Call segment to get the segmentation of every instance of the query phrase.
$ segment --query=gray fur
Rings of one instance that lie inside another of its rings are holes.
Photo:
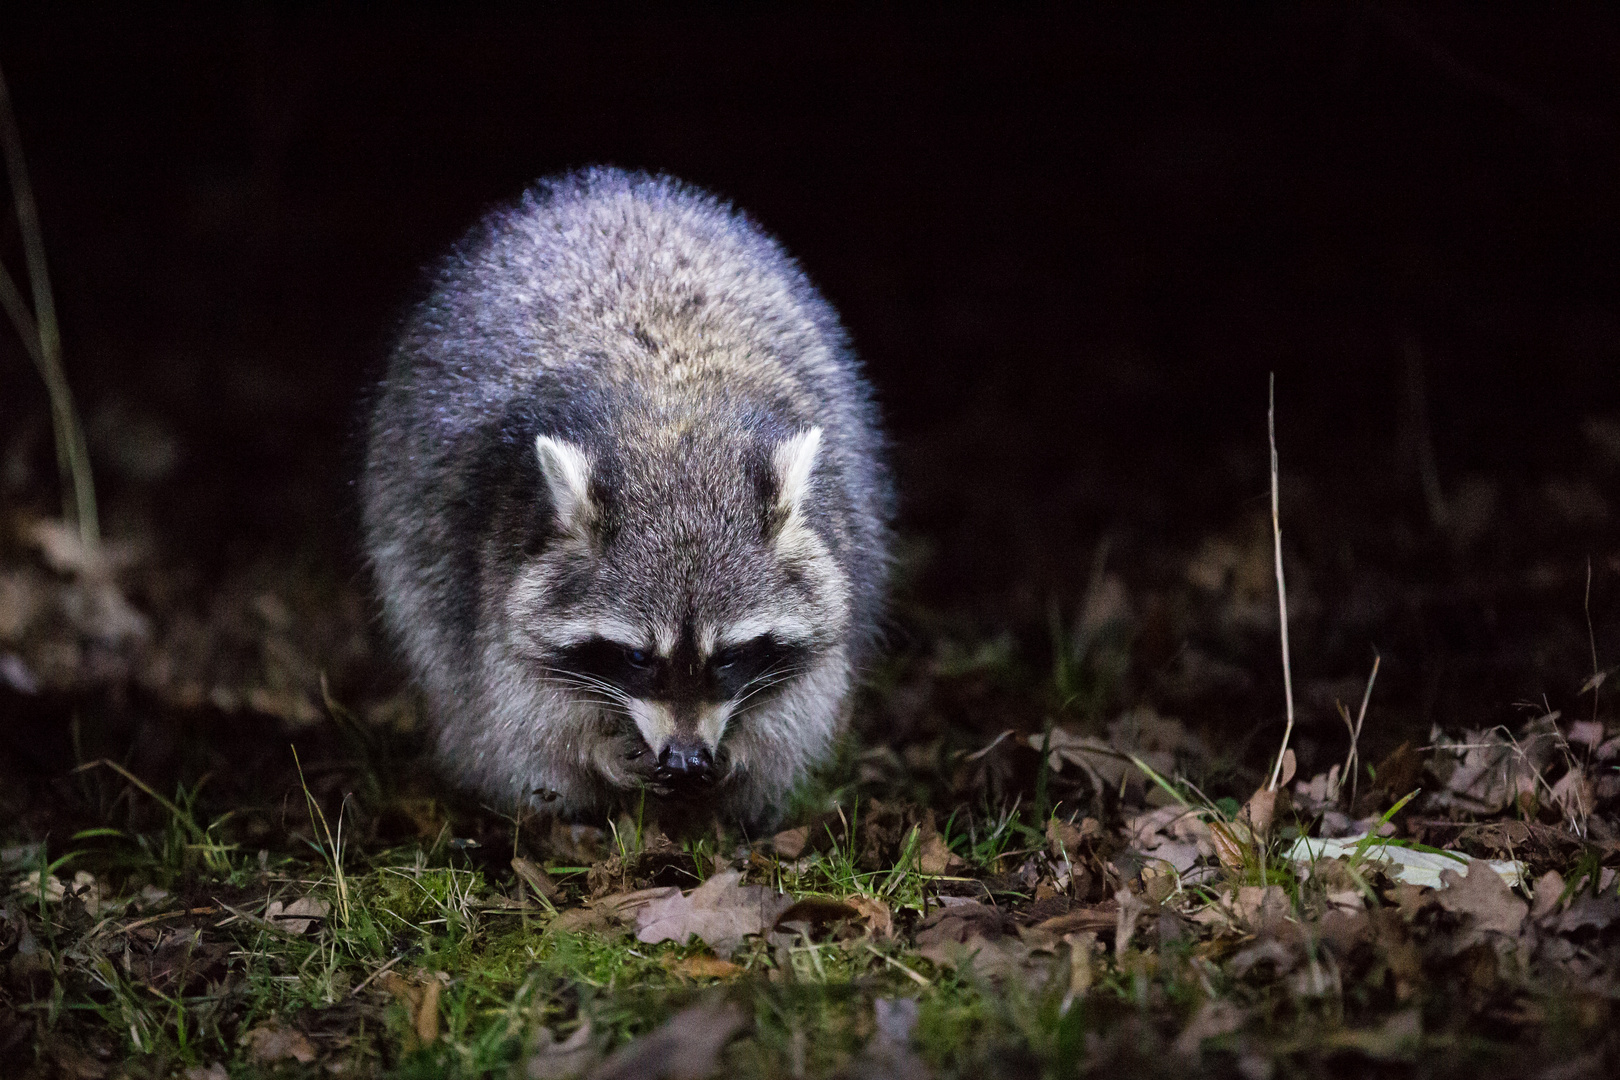
[[[539,183],[513,207],[486,216],[438,268],[429,297],[408,318],[373,410],[362,490],[366,545],[387,624],[430,702],[440,762],[456,779],[506,807],[540,803],[573,817],[603,813],[647,779],[646,732],[667,724],[719,728],[723,780],[710,797],[721,812],[756,826],[772,821],[790,790],[827,751],[847,712],[853,679],[872,648],[885,584],[891,495],[875,409],[835,313],[773,239],[721,200],[668,178],[594,168]],[[630,634],[664,655],[698,638],[706,653],[765,629],[802,647],[793,668],[743,702],[675,712],[554,668],[561,647],[597,635],[620,641]]]

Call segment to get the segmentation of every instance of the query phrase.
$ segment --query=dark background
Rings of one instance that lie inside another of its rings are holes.
[[[1393,651],[1390,702],[1432,715],[1435,665],[1491,674],[1441,718],[1473,721],[1472,702],[1507,704],[1589,667],[1578,580],[1583,558],[1594,558],[1598,635],[1609,635],[1614,524],[1602,502],[1585,521],[1556,527],[1535,494],[1550,477],[1595,469],[1588,424],[1619,411],[1620,19],[1603,7],[1564,5],[1535,17],[1459,6],[1326,4],[1294,8],[1017,17],[964,7],[922,18],[846,10],[666,15],[631,8],[585,18],[494,8],[351,14],[237,5],[168,15],[59,7],[0,19],[0,46],[43,215],[71,374],[94,434],[144,424],[179,447],[178,467],[155,486],[102,451],[101,480],[113,532],[126,505],[153,515],[164,543],[215,570],[268,547],[307,552],[356,576],[350,488],[360,398],[426,265],[483,211],[542,175],[591,162],[667,171],[730,196],[784,240],[843,314],[893,427],[908,555],[902,603],[950,613],[987,633],[1010,626],[1035,643],[1049,603],[1079,603],[1101,535],[1135,591],[1174,580],[1202,537],[1264,512],[1266,373],[1276,371],[1286,520],[1305,579],[1329,615],[1371,577],[1419,598],[1306,640],[1305,674],[1360,677],[1373,644]],[[1426,427],[1446,490],[1482,476],[1504,493],[1488,537],[1464,552],[1429,535],[1414,448]],[[10,497],[54,499],[44,397],[20,347],[0,341],[0,431],[37,466]],[[1557,588],[1528,599],[1510,577],[1550,559]],[[21,268],[14,222],[0,224],[0,256]],[[1599,492],[1614,493],[1613,469],[1594,473]]]

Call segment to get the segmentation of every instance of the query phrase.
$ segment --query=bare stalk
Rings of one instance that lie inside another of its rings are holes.
[[[77,523],[83,543],[92,549],[99,541],[99,523],[86,439],[64,372],[60,336],[49,278],[41,228],[7,84],[0,71],[0,150],[4,155],[33,298],[32,317],[10,275],[0,269],[0,300],[46,385],[51,406],[58,466],[62,485],[65,517]]]
[[[1343,775],[1351,779],[1352,787],[1350,804],[1353,808],[1356,795],[1358,779],[1356,773],[1359,766],[1359,738],[1374,685],[1381,661],[1381,655],[1375,652],[1375,658],[1356,719],[1351,723],[1347,712],[1341,704],[1342,715],[1349,730],[1350,744]]]
[[[1587,558],[1585,589],[1583,604],[1591,652],[1593,674],[1588,682],[1593,692],[1592,718],[1594,723],[1598,721],[1599,711],[1599,699],[1604,678],[1599,670],[1595,639],[1590,610],[1590,596],[1592,580],[1592,568],[1590,556]]]
[[[1268,786],[1274,792],[1277,788],[1295,720],[1295,711],[1292,684],[1285,583],[1281,542],[1279,501],[1278,460],[1275,433],[1275,372],[1270,375],[1268,398],[1268,431],[1270,450],[1270,486],[1274,547],[1274,560],[1278,591],[1281,645],[1286,701],[1286,722],[1285,731]]]

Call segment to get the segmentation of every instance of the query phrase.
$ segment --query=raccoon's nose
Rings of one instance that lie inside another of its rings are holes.
[[[658,777],[667,782],[710,782],[714,777],[714,762],[710,751],[700,742],[677,738],[668,743],[659,758]]]

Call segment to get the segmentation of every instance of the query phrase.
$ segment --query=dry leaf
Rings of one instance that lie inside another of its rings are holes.
[[[421,998],[414,1012],[413,1025],[417,1037],[424,1046],[437,1041],[439,1034],[439,1001],[442,985],[437,979],[428,981],[424,986]]]
[[[944,943],[963,943],[974,937],[998,938],[1006,932],[1006,919],[999,911],[972,900],[941,908],[926,917],[918,924],[914,939],[918,947]]]
[[[261,1025],[244,1034],[238,1043],[247,1048],[251,1059],[259,1063],[272,1063],[290,1059],[307,1065],[316,1059],[315,1049],[306,1036],[295,1028],[272,1021]]]
[[[1440,871],[1441,880],[1448,886],[1436,895],[1437,902],[1448,911],[1471,916],[1475,929],[1516,936],[1529,910],[1528,903],[1514,895],[1502,877],[1481,860],[1470,863],[1466,876],[1449,869]]]
[[[1061,937],[1069,934],[1090,932],[1094,934],[1099,931],[1117,928],[1118,918],[1117,906],[1101,905],[1095,907],[1075,908],[1063,914],[1038,923],[1036,929]]]
[[[303,897],[284,907],[280,900],[269,903],[264,916],[267,921],[291,935],[299,936],[307,933],[316,920],[325,918],[331,909],[329,903],[310,894]]]
[[[1567,772],[1553,787],[1550,798],[1552,803],[1560,808],[1568,818],[1584,821],[1595,807],[1596,801],[1593,786],[1581,766],[1577,765],[1570,768]]]
[[[1534,899],[1530,913],[1531,917],[1538,920],[1556,911],[1565,886],[1564,878],[1555,870],[1549,870],[1535,881],[1533,895]]]
[[[515,873],[538,895],[555,904],[561,897],[561,892],[543,868],[529,860],[521,857],[514,857],[510,864]]]
[[[1114,896],[1118,906],[1116,911],[1114,948],[1116,955],[1122,955],[1134,935],[1138,917],[1149,909],[1148,903],[1127,889],[1119,889]]]
[[[583,1019],[578,1027],[563,1042],[556,1041],[551,1031],[543,1026],[540,1030],[539,1042],[526,1063],[525,1074],[528,1080],[563,1080],[583,1074],[594,1062],[597,1055],[591,1044],[591,1026],[588,1019]]]
[[[640,1037],[616,1051],[590,1074],[590,1080],[697,1080],[714,1075],[720,1069],[720,1055],[725,1045],[748,1024],[743,1010],[732,1002],[716,1001],[690,1007],[678,1013],[658,1029]]]
[[[695,936],[704,941],[722,958],[728,958],[746,936],[763,933],[773,927],[782,913],[793,905],[792,899],[763,886],[742,886],[740,871],[729,871],[715,875],[688,894],[678,894],[650,901],[637,912],[638,940],[650,944],[672,939],[680,944]]]
[[[1055,860],[1067,859],[1072,863],[1079,862],[1086,836],[1081,827],[1057,817],[1049,819],[1047,830],[1048,851]]]
[[[829,898],[812,896],[799,899],[779,915],[776,921],[777,925],[796,922],[813,925],[825,925],[859,917],[861,913],[851,904]]]
[[[950,850],[943,837],[936,831],[931,830],[923,839],[918,855],[918,867],[921,873],[934,876],[943,875],[963,868],[966,864],[960,857]]]
[[[1281,922],[1287,919],[1292,909],[1287,894],[1280,885],[1242,886],[1237,891],[1234,906],[1235,913],[1253,932],[1261,932],[1274,928]]]
[[[776,854],[787,859],[797,859],[803,854],[808,843],[810,829],[807,825],[779,832],[773,837],[771,843]]]
[[[1233,825],[1222,822],[1212,822],[1210,826],[1211,838],[1218,859],[1223,867],[1230,870],[1240,870],[1244,863],[1244,844]]]
[[[632,921],[642,908],[652,902],[679,895],[680,890],[672,885],[604,896],[583,907],[563,911],[549,924],[548,931],[579,933],[605,930],[621,926]]]
[[[411,1022],[412,1031],[417,1045],[428,1045],[439,1038],[439,1001],[443,985],[448,976],[444,973],[411,981],[393,971],[382,974],[377,985],[391,994],[405,1006]]]
[[[1015,937],[1003,937],[992,941],[981,937],[974,937],[963,943],[941,943],[919,949],[919,955],[938,965],[955,968],[964,972],[970,970],[980,977],[996,980],[1015,979],[1026,983],[1035,981],[1036,968],[1031,964],[1031,948]]]
[[[885,940],[895,937],[892,914],[887,904],[872,896],[858,895],[850,898],[848,902],[866,922],[867,931],[875,938]]]
[[[1573,901],[1557,922],[1556,931],[1561,934],[1570,934],[1587,927],[1593,927],[1600,931],[1605,930],[1620,917],[1620,898],[1610,895],[1599,898],[1586,895]]]
[[[723,979],[730,978],[742,973],[746,969],[733,962],[704,954],[699,954],[678,959],[670,959],[665,965],[668,970],[677,975],[688,978],[710,978]]]
[[[1245,808],[1247,819],[1256,835],[1263,837],[1269,834],[1274,819],[1277,794],[1275,790],[1263,787],[1253,793]]]

